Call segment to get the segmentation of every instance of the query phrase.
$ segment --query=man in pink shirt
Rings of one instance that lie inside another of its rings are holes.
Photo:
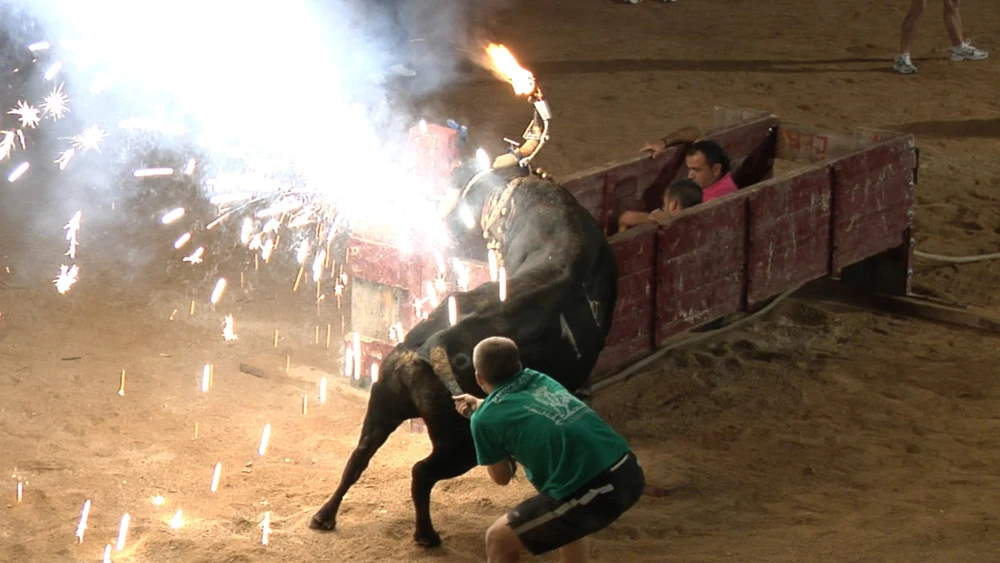
[[[688,169],[688,178],[696,182],[702,188],[704,202],[736,192],[737,187],[731,176],[729,157],[723,148],[715,141],[707,140],[702,140],[691,145],[687,151],[686,162]]]
[[[653,158],[672,146],[683,144],[690,144],[686,156],[686,163],[688,170],[688,178],[696,182],[703,189],[703,201],[707,202],[713,199],[736,192],[738,188],[731,176],[730,161],[728,155],[722,147],[714,141],[703,139],[701,131],[692,127],[686,127],[675,132],[662,139],[646,144],[640,151],[651,151]]]

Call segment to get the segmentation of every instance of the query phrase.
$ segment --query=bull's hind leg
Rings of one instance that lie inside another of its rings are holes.
[[[344,496],[352,485],[356,483],[376,452],[385,442],[389,436],[404,420],[416,416],[415,407],[396,404],[384,395],[389,392],[384,385],[379,389],[380,382],[373,387],[359,441],[343,472],[340,484],[334,494],[313,516],[309,524],[310,528],[320,530],[335,530],[338,511]]]
[[[468,423],[456,416],[440,416],[429,420],[425,420],[433,448],[430,455],[413,466],[411,491],[416,513],[416,527],[414,538],[418,544],[428,547],[434,547],[441,544],[441,540],[432,523],[430,512],[430,501],[431,491],[437,482],[459,476],[467,472],[476,465],[474,445]]]

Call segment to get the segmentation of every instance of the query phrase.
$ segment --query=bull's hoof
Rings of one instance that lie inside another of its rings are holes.
[[[430,548],[440,546],[442,542],[439,534],[434,531],[427,533],[422,533],[418,531],[414,535],[414,540],[421,546]]]
[[[311,518],[308,526],[310,529],[322,531],[333,531],[336,527],[336,520],[332,519],[328,521],[323,521],[318,513]]]

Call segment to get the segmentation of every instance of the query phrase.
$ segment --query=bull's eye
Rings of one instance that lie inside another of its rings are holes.
[[[463,353],[459,353],[452,358],[452,361],[455,368],[460,371],[465,371],[472,368],[472,364],[471,360],[469,356]]]

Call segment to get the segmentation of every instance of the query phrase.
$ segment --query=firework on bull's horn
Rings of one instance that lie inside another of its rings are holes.
[[[521,66],[509,50],[504,45],[490,44],[485,49],[487,56],[487,66],[497,76],[511,84],[516,95],[525,95],[533,107],[534,115],[522,135],[522,142],[505,139],[511,146],[509,152],[496,158],[490,167],[484,168],[469,180],[459,198],[463,200],[471,188],[481,179],[497,169],[515,166],[528,169],[539,176],[548,177],[546,173],[540,169],[530,169],[531,163],[550,138],[550,122],[552,118],[552,112],[539,87],[533,74]],[[452,209],[445,209],[446,213]]]

